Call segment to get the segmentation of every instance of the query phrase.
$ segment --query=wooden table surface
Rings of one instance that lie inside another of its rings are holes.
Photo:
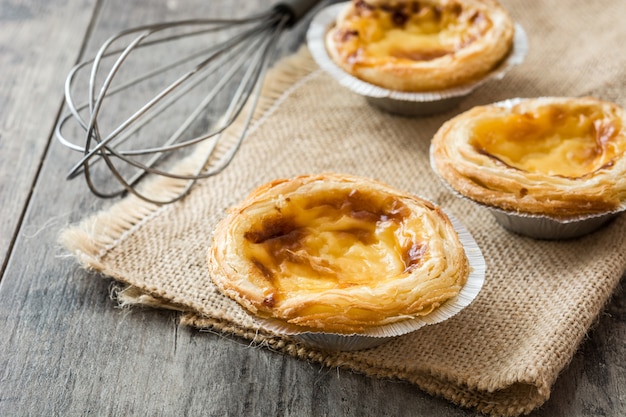
[[[270,5],[260,0],[156,0],[152,1],[98,0],[0,0],[0,246],[2,273],[0,288],[0,416],[167,416],[171,415],[244,416],[471,416],[475,413],[421,392],[417,387],[402,382],[374,379],[342,370],[330,369],[259,348],[251,348],[246,342],[212,333],[202,333],[178,324],[178,313],[148,309],[119,310],[108,295],[112,281],[84,271],[56,242],[61,229],[113,203],[93,196],[81,180],[65,182],[65,174],[77,157],[56,141],[53,130],[62,105],[63,82],[71,66],[95,48],[113,31],[145,23],[202,16],[245,16]],[[626,416],[626,296],[624,280],[554,387],[551,399],[532,416]],[[289,54],[302,43],[308,22],[305,18],[284,40],[279,54]]]

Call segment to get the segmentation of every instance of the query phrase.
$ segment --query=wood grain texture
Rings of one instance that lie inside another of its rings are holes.
[[[407,383],[367,377],[302,361],[230,337],[179,326],[177,313],[150,309],[120,310],[109,297],[113,281],[83,270],[56,243],[61,229],[112,203],[94,198],[80,179],[68,183],[62,179],[75,157],[54,141],[44,154],[54,126],[63,78],[78,52],[93,9],[98,13],[86,50],[92,52],[109,33],[122,28],[151,21],[209,15],[249,14],[267,5],[260,0],[212,1],[200,0],[151,2],[107,0],[97,10],[93,1],[19,2],[0,0],[0,59],[3,75],[0,79],[0,185],[1,210],[0,251],[7,252],[18,224],[14,218],[24,215],[0,283],[0,416],[267,416],[425,416],[464,417],[476,415],[438,398],[433,398]],[[617,292],[554,387],[552,398],[540,409],[531,414],[535,417],[604,416],[626,416],[626,284],[623,279]],[[305,21],[286,37],[280,54],[292,52],[301,43],[306,26]],[[40,163],[41,169],[29,201],[28,196]],[[609,8],[612,0],[603,0]]]
[[[52,3],[47,1],[10,1],[2,0],[0,4],[0,64],[1,71],[0,84],[0,179],[0,219],[0,255],[4,261],[8,258],[8,251],[13,242],[43,158],[50,139],[53,122],[61,103],[61,96],[57,93],[62,91],[65,75],[77,58],[90,17],[94,1],[72,0]]]

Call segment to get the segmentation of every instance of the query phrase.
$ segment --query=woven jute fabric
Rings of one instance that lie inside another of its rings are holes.
[[[547,0],[539,2],[516,2],[512,0],[503,3],[528,33],[530,48],[526,61],[501,80],[482,87],[449,113],[423,118],[399,117],[379,111],[339,85],[315,65],[306,48],[278,63],[269,74],[263,99],[257,117],[241,149],[230,166],[218,176],[199,182],[184,201],[158,207],[129,196],[110,209],[65,230],[61,240],[82,264],[126,285],[118,295],[120,302],[144,304],[182,310],[182,322],[198,328],[210,328],[244,337],[271,349],[331,367],[345,368],[373,376],[396,378],[414,383],[425,391],[488,414],[512,416],[528,413],[549,399],[551,387],[603,307],[626,269],[626,220],[622,215],[595,233],[569,241],[541,241],[514,235],[501,228],[487,211],[452,195],[431,172],[428,155],[430,139],[445,120],[472,106],[514,97],[591,95],[626,105],[626,58],[622,43],[626,36],[626,1]],[[226,209],[243,199],[255,187],[272,179],[322,172],[341,172],[375,178],[433,201],[462,222],[478,242],[486,260],[487,272],[483,289],[473,303],[456,316],[440,324],[429,326],[373,349],[354,352],[322,352],[261,331],[235,303],[218,293],[207,272],[206,256],[214,226],[224,215]],[[158,180],[148,186],[156,193],[168,194],[180,184]],[[195,163],[193,156],[181,163],[181,170]]]

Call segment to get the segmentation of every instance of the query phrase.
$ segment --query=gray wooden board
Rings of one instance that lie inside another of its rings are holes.
[[[44,156],[43,152],[54,126],[64,76],[79,50],[93,7],[98,15],[86,50],[92,51],[107,34],[127,26],[168,18],[250,13],[265,5],[259,0],[126,2],[122,0],[108,0],[98,8],[90,1],[40,2],[40,6],[0,0],[0,21],[4,25],[21,8],[30,7],[22,22],[12,23],[13,35],[0,31],[0,49],[3,75],[1,83],[2,133],[0,145],[2,217],[25,215],[0,282],[0,416],[68,416],[101,415],[118,416],[221,415],[244,416],[278,415],[289,416],[469,416],[475,414],[426,394],[408,383],[366,377],[343,370],[329,369],[250,345],[243,340],[178,326],[178,313],[141,308],[128,311],[117,309],[109,297],[112,281],[83,270],[56,244],[60,229],[112,203],[94,198],[80,179],[68,183],[61,180],[76,157],[54,141]],[[532,416],[626,416],[626,299],[623,279],[620,287],[570,364],[555,384],[552,398]],[[3,220],[0,249],[7,251],[17,221]],[[305,23],[290,36],[281,54],[292,52],[303,39]],[[41,173],[28,202],[29,186],[41,161]],[[21,161],[24,170],[13,175],[12,161]]]
[[[0,255],[5,260],[18,228],[42,159],[48,143],[55,116],[60,106],[64,77],[77,58],[82,41],[82,36],[89,22],[93,1],[72,0],[54,3],[46,1],[13,1],[1,0],[0,5],[0,177]]]

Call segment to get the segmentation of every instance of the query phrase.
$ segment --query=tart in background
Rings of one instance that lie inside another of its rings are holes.
[[[494,0],[466,0],[376,1],[371,0],[339,3],[323,8],[313,18],[307,32],[307,45],[316,63],[343,86],[366,99],[369,104],[387,112],[407,116],[423,116],[446,112],[458,105],[463,99],[485,83],[502,79],[510,69],[523,62],[528,50],[528,40],[524,29],[518,24],[514,24],[507,12]]]
[[[423,0],[415,1],[377,0],[353,0],[338,14],[335,25],[326,34],[326,47],[333,61],[345,71],[362,80],[390,90],[412,92],[438,91],[460,86],[482,78],[498,65],[512,50],[515,26],[507,11],[495,0]]]
[[[534,237],[553,238],[576,237],[593,230],[625,207],[626,193],[626,135],[624,110],[616,104],[593,98],[544,97],[531,99],[517,99],[486,106],[479,106],[459,115],[445,123],[434,136],[431,146],[431,164],[440,177],[459,194],[494,210],[501,224],[514,231]]]

